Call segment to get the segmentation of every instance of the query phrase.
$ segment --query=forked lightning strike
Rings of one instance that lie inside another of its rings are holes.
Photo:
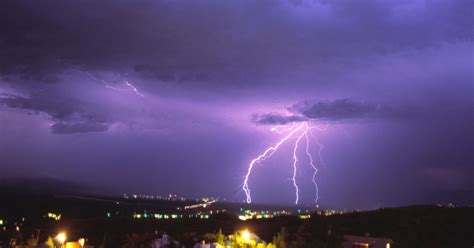
[[[297,152],[298,152],[300,143],[303,138],[305,139],[305,153],[309,160],[309,164],[313,170],[312,181],[315,188],[315,202],[317,202],[319,197],[319,189],[316,181],[316,177],[318,170],[310,151],[310,135],[315,138],[316,143],[319,148],[318,153],[320,162],[322,165],[321,153],[323,146],[317,139],[311,130],[316,129],[320,131],[325,131],[328,125],[323,129],[311,126],[308,122],[304,122],[297,124],[294,123],[281,129],[274,127],[270,130],[280,134],[288,132],[277,144],[268,148],[261,154],[250,162],[246,175],[245,175],[242,188],[246,195],[246,203],[252,203],[251,192],[249,185],[249,178],[256,163],[259,163],[272,156],[279,148],[283,144],[291,138],[296,138],[293,148],[293,155],[292,157],[293,161],[292,165],[293,173],[291,179],[290,179],[295,190],[295,204],[298,204],[299,200],[299,187],[296,179],[299,161]]]

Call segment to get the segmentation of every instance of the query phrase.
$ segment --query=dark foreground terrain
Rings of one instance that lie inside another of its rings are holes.
[[[451,247],[474,247],[474,207],[461,207],[432,205],[426,206],[412,206],[382,209],[371,211],[342,213],[327,215],[315,212],[307,220],[296,214],[243,221],[238,218],[242,211],[241,207],[230,204],[213,205],[209,207],[183,211],[182,206],[190,203],[186,202],[125,200],[121,198],[73,197],[28,190],[18,191],[18,188],[3,187],[0,211],[0,238],[2,247],[7,247],[13,238],[25,244],[31,235],[39,235],[40,243],[62,231],[68,232],[68,239],[76,240],[85,236],[87,243],[97,247],[147,247],[152,240],[166,233],[187,247],[191,247],[202,240],[213,241],[219,229],[226,235],[245,229],[251,231],[267,242],[272,242],[276,236],[284,241],[286,247],[341,247],[344,235],[354,235],[390,238],[395,243],[390,247]],[[177,218],[158,219],[155,214],[173,213],[181,209]],[[186,218],[197,215],[214,211],[205,218],[201,217]],[[47,213],[62,214],[60,219],[51,218]],[[135,213],[141,213],[140,218],[132,218]]]

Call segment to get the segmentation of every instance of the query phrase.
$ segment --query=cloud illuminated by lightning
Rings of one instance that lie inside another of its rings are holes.
[[[249,178],[254,168],[255,164],[259,163],[272,156],[279,148],[283,144],[291,138],[296,138],[296,140],[293,147],[292,166],[293,171],[291,179],[295,192],[295,204],[298,204],[300,195],[298,184],[296,179],[298,167],[300,161],[297,153],[302,139],[304,138],[306,142],[302,145],[305,145],[305,153],[309,160],[309,164],[313,170],[312,181],[315,188],[315,202],[317,202],[319,197],[319,189],[316,180],[316,175],[318,171],[310,151],[310,139],[309,135],[316,138],[311,130],[315,129],[319,131],[325,131],[328,125],[324,128],[312,126],[307,122],[303,122],[298,124],[293,123],[282,128],[280,127],[274,127],[270,129],[280,135],[286,133],[286,135],[276,144],[268,148],[261,154],[250,162],[243,183],[242,188],[245,193],[247,203],[252,203],[251,192],[249,185]],[[321,156],[321,152],[324,146],[316,139],[315,140],[319,148],[318,153],[321,162],[322,164]]]

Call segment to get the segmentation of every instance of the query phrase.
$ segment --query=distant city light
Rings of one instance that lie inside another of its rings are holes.
[[[244,215],[239,215],[238,218],[243,221],[247,220],[247,217]]]
[[[78,241],[78,243],[82,246],[80,247],[84,247],[85,243],[85,239],[84,238],[80,238]]]
[[[133,214],[133,218],[140,219],[142,217],[141,214]]]
[[[59,221],[61,218],[61,214],[58,214],[52,213],[51,212],[47,214],[48,217],[57,221]]]
[[[311,215],[299,215],[298,217],[301,219],[310,219],[311,217]]]

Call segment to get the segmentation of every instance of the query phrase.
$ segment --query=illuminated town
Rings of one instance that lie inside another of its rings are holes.
[[[452,203],[433,206],[423,206],[395,209],[380,209],[371,211],[322,209],[317,206],[310,208],[291,207],[285,208],[274,206],[240,204],[225,201],[217,197],[207,197],[191,200],[172,194],[163,197],[155,195],[125,194],[118,198],[78,195],[42,195],[38,201],[38,195],[32,194],[29,198],[20,200],[26,203],[37,201],[38,209],[34,211],[23,211],[29,207],[4,204],[4,210],[8,209],[9,213],[0,211],[0,240],[2,247],[64,247],[68,248],[97,247],[134,247],[138,245],[146,247],[247,247],[270,248],[286,247],[285,240],[290,235],[304,235],[301,230],[291,230],[291,226],[320,225],[329,231],[324,238],[326,242],[336,244],[340,242],[346,247],[351,247],[355,244],[383,245],[384,248],[392,248],[393,239],[370,235],[367,231],[378,232],[372,227],[358,227],[359,219],[364,216],[382,216],[393,213],[411,211],[435,212],[447,214],[451,211],[471,213],[473,207],[457,207]],[[345,224],[346,228],[351,225],[353,230],[337,227],[339,219],[355,220],[353,224]],[[7,194],[6,199],[10,198],[12,203],[17,196]],[[352,233],[360,233],[359,237]],[[141,233],[134,233],[139,229]]]

